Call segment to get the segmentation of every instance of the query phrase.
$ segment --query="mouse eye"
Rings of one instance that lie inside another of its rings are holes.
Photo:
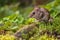
[[[35,12],[32,13],[35,14]]]

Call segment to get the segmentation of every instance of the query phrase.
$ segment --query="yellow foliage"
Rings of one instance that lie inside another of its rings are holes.
[[[0,35],[0,40],[15,40],[14,36],[10,35],[6,34],[8,35]]]
[[[55,36],[50,37],[46,34],[42,36],[37,40],[56,40],[58,39],[53,37]]]

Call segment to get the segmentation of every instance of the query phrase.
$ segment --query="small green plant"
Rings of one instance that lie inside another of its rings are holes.
[[[37,23],[38,21],[34,18],[30,18],[26,20],[25,24]]]
[[[43,35],[34,37],[33,37],[29,40],[59,40],[53,36],[51,37],[46,34]]]

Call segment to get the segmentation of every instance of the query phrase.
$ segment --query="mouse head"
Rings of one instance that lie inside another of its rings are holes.
[[[35,6],[33,11],[31,12],[29,16],[30,18],[34,18],[39,19],[40,15],[41,12],[39,7],[37,6]]]

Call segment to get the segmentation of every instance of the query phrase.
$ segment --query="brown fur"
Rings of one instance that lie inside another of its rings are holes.
[[[31,18],[35,18],[41,22],[41,21],[46,22],[51,22],[52,21],[52,17],[51,19],[50,14],[48,10],[44,8],[35,7],[33,11],[30,13],[29,17]]]

